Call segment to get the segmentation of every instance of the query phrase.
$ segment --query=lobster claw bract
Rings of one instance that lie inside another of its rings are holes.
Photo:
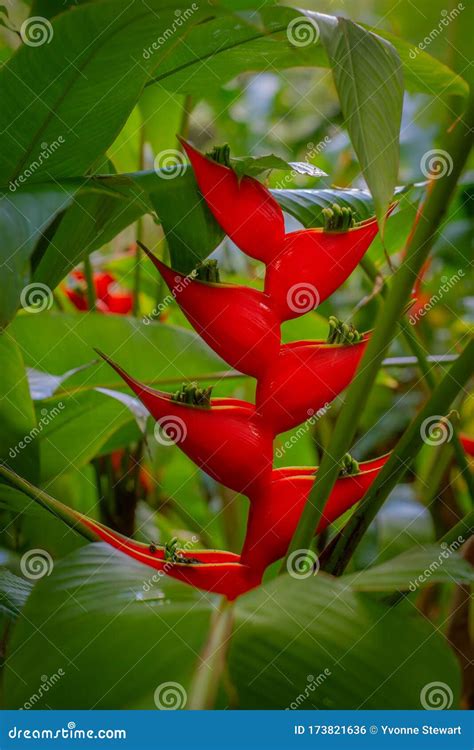
[[[272,300],[272,304],[279,319],[283,321],[295,318],[314,309],[331,295],[352,273],[362,258],[377,234],[378,228],[376,219],[371,219],[343,232],[327,232],[320,229],[310,229],[298,231],[287,234],[281,251],[278,256],[267,265],[265,291]]]
[[[291,467],[273,470],[271,485],[266,492],[256,494],[251,500],[247,534],[241,557],[242,562],[258,569],[264,568],[285,555],[311,490],[317,478],[317,467]],[[321,519],[315,533],[320,533],[331,523],[361,500],[388,458],[388,454],[373,460],[361,463],[359,473],[338,478],[323,511]]]
[[[248,402],[230,398],[212,399],[210,408],[175,402],[168,393],[153,389],[129,376],[121,367],[99,352],[134,392],[157,422],[155,429],[156,440],[163,445],[176,444],[202,469],[217,481],[238,492],[247,492],[255,483],[259,483],[271,468],[272,456],[272,434],[255,413],[255,407]]]
[[[239,177],[231,168],[222,165],[206,157],[185,141],[181,141],[190,161],[200,190],[206,202],[217,221],[225,232],[237,245],[241,250],[250,256],[266,263],[277,256],[280,251],[285,234],[283,214],[279,205],[266,188],[256,180],[248,176]]]

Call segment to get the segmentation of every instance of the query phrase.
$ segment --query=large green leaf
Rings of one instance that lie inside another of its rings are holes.
[[[262,71],[298,67],[329,67],[328,56],[308,20],[300,12],[290,8],[275,7],[251,14],[243,18],[217,18],[199,26],[193,27],[155,71],[154,79],[170,90],[205,97],[211,88],[219,86],[245,71]],[[467,95],[467,84],[461,77],[426,52],[412,59],[409,54],[411,47],[403,40],[374,29],[374,33],[389,40],[398,51],[404,66],[404,75],[410,89],[438,96],[440,90],[446,95]],[[334,17],[313,13],[310,18],[321,28],[329,21],[337,21]],[[293,43],[289,23],[300,24]]]
[[[184,24],[176,28],[172,39],[148,57],[143,53],[166,29],[173,28],[177,4],[171,0],[151,0],[145,5],[122,0],[111,2],[87,4],[70,10],[44,23],[44,35],[50,41],[39,46],[22,45],[0,71],[0,97],[3,103],[0,119],[4,145],[0,154],[0,183],[7,184],[29,174],[29,178],[38,181],[48,176],[61,177],[83,174],[114,140],[137,101],[146,79],[164,55],[168,55],[184,30]],[[208,10],[204,7],[194,13],[189,23],[198,22]]]
[[[457,663],[447,644],[434,627],[408,602],[391,608],[365,595],[355,593],[341,581],[321,573],[298,581],[285,575],[237,600],[235,624],[229,659],[230,676],[238,693],[239,708],[283,709],[289,707],[329,709],[421,709],[420,692],[427,683],[442,679],[453,692],[453,705],[457,706],[460,678]]]
[[[156,571],[132,561],[104,544],[92,544],[69,556],[56,565],[51,575],[38,582],[15,626],[6,664],[5,684],[8,708],[19,708],[29,701],[43,681],[42,675],[53,676],[61,669],[60,680],[34,704],[34,708],[98,708],[105,709],[138,708],[155,709],[154,692],[166,682],[178,683],[180,696],[186,690],[204,640],[213,607],[212,598],[165,577],[156,576]]]
[[[336,24],[334,19],[322,22],[319,16],[322,37],[330,59],[333,75],[349,134],[363,173],[374,200],[376,214],[381,222],[392,198],[398,177],[399,139],[403,99],[403,78],[400,58],[392,45],[347,19],[339,17]]]
[[[0,394],[0,459],[18,473],[27,477],[32,481],[36,481],[38,470],[38,460],[39,452],[37,436],[37,424],[33,404],[30,396],[22,354],[13,337],[4,332],[0,337]]]
[[[124,388],[123,380],[108,365],[97,358],[94,347],[100,348],[134,376],[145,382],[170,381],[178,382],[194,375],[226,370],[227,366],[193,332],[158,323],[147,324],[141,320],[124,316],[89,313],[85,315],[49,312],[32,315],[18,315],[9,330],[15,335],[27,366],[53,374],[60,374],[96,359],[98,365],[75,371],[58,392],[58,396],[65,390],[72,394],[72,389],[111,388]]]
[[[391,559],[387,562],[344,577],[343,582],[358,591],[415,591],[425,585],[438,582],[449,583],[471,583],[474,579],[474,570],[470,564],[447,545],[441,546],[432,545],[423,549],[417,549],[411,550]]]
[[[46,185],[30,187],[28,191],[21,190],[5,192],[0,195],[0,224],[2,231],[2,245],[0,253],[1,280],[0,305],[0,329],[5,327],[15,312],[20,302],[22,291],[24,307],[34,301],[35,289],[28,289],[29,278],[30,258],[36,245],[42,238],[48,227],[58,214],[66,209],[71,202],[75,191],[75,187],[58,185],[52,182]],[[53,300],[49,296],[49,291],[37,287],[35,291],[45,295],[45,304],[51,306]]]

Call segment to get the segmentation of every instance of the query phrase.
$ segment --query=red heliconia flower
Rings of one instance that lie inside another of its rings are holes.
[[[222,228],[243,251],[266,264],[264,291],[201,279],[175,272],[146,250],[182,310],[199,335],[231,366],[257,379],[256,404],[229,398],[210,398],[209,390],[187,385],[173,395],[152,388],[134,379],[116,364],[104,357],[157,420],[156,439],[165,444],[175,443],[211,477],[236,491],[247,495],[251,503],[242,555],[212,550],[187,551],[177,549],[176,545],[148,546],[129,539],[92,520],[53,501],[41,503],[92,538],[104,541],[133,559],[205,591],[223,594],[231,600],[260,583],[266,566],[285,555],[315,481],[318,469],[311,467],[273,468],[273,440],[278,434],[300,424],[331,401],[349,384],[355,373],[368,339],[339,321],[331,319],[329,341],[349,341],[353,343],[328,343],[321,341],[300,341],[281,345],[281,324],[315,308],[346,280],[366,252],[378,229],[374,219],[343,231],[306,230],[285,234],[283,212],[267,189],[252,177],[238,177],[232,169],[202,155],[188,144],[184,144],[204,199]],[[337,480],[315,533],[319,533],[362,498],[388,457],[357,464],[347,455],[342,466],[343,475]],[[97,299],[111,311],[113,277],[103,276],[96,280]],[[332,228],[348,226],[353,218],[348,210],[332,206],[328,221]]]
[[[239,178],[233,170],[206,157],[182,139],[182,144],[191,162],[198,186],[215,218],[225,232],[244,253],[267,264],[279,254],[285,234],[283,213],[279,205],[269,192],[256,180],[247,176]]]
[[[241,556],[242,562],[254,568],[265,568],[270,564],[285,555],[311,490],[317,477],[317,467],[290,467],[273,470],[271,486],[266,492],[250,499],[251,503],[246,537]],[[359,473],[339,477],[324,508],[320,523],[314,533],[320,533],[331,523],[360,501],[389,457],[388,454],[373,460],[364,462],[359,465]]]
[[[162,275],[172,294],[191,324],[208,345],[222,357],[228,364],[242,372],[259,378],[266,369],[268,361],[277,355],[280,345],[279,322],[268,305],[268,301],[263,293],[247,287],[230,284],[207,282],[185,276],[171,269],[149,252],[149,256]]]
[[[460,440],[462,445],[465,451],[469,456],[474,457],[474,438],[471,437],[465,434],[460,434]]]
[[[256,398],[259,411],[264,421],[269,424],[275,435],[293,428],[309,418],[339,395],[351,382],[362,356],[370,335],[366,333],[361,341],[351,344],[329,344],[323,341],[298,341],[281,346],[278,357],[266,376],[259,380]]]
[[[132,378],[119,366],[99,352],[124,380],[139,398],[156,421],[159,429],[157,439],[166,445],[176,444],[200,467],[217,481],[238,492],[245,492],[256,483],[260,483],[272,468],[272,446],[273,436],[269,428],[255,413],[255,406],[249,402],[228,398],[218,398],[212,399],[210,408],[181,403],[173,400],[171,394],[153,389]]]
[[[293,319],[315,308],[332,294],[349,277],[363,257],[378,232],[377,220],[373,218],[343,232],[328,232],[321,229],[307,229],[287,234],[282,249],[267,266],[265,285],[265,292],[271,298],[273,308],[281,321]]]
[[[94,272],[93,276],[96,298],[96,310],[104,313],[127,314],[131,312],[133,305],[133,295],[129,292],[118,287],[115,279],[111,274],[103,272]],[[74,306],[81,311],[85,311],[89,309],[86,293],[86,283],[84,275],[81,271],[75,270],[70,274],[71,284],[66,284],[64,291]]]

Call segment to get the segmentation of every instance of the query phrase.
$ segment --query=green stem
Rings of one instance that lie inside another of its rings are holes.
[[[403,477],[413,459],[424,444],[423,422],[435,416],[445,414],[461,389],[465,386],[474,370],[474,341],[471,340],[459,358],[436,387],[424,406],[405,432],[395,449],[367,492],[364,498],[342,531],[336,536],[324,558],[324,570],[335,575],[340,575],[345,569],[361,539],[391,491]]]
[[[328,498],[339,474],[340,463],[345,453],[349,451],[357,430],[359,418],[366,404],[385,354],[397,330],[416,278],[429,253],[444,215],[470,151],[474,124],[474,95],[470,96],[466,115],[457,122],[456,126],[446,137],[444,147],[452,159],[452,170],[443,177],[432,181],[428,195],[407,242],[403,262],[397,271],[355,377],[348,389],[345,401],[334,430],[330,444],[319,469],[317,478],[304,509],[287,554],[299,549],[308,549]]]
[[[211,625],[208,639],[204,647],[201,658],[191,683],[188,705],[189,710],[206,710],[214,707],[220,680],[225,666],[225,658],[231,635],[233,622],[233,603],[223,599],[221,606]]]
[[[92,266],[89,255],[86,255],[84,259],[84,274],[86,281],[86,285],[87,287],[86,292],[89,310],[95,310],[96,306],[96,297]]]

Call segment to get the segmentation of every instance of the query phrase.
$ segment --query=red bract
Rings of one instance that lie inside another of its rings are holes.
[[[95,272],[93,275],[96,299],[96,310],[104,313],[127,314],[131,312],[133,305],[133,296],[130,292],[118,288],[115,278],[111,274],[103,272]],[[89,308],[86,293],[86,281],[83,273],[76,270],[70,274],[71,283],[65,285],[65,292],[72,303],[78,310],[85,311]]]
[[[330,345],[322,341],[300,341],[282,345],[272,368],[269,369],[268,375],[258,382],[256,399],[265,422],[271,425],[274,434],[285,432],[311,417],[322,408],[327,406],[351,382],[364,351],[368,340],[368,333],[361,342],[348,345]]]
[[[292,319],[312,310],[331,295],[349,276],[357,266],[377,234],[378,228],[376,220],[372,219],[342,233],[324,231],[320,229],[308,229],[287,234],[280,252],[276,254],[267,267],[265,291],[272,300],[273,308],[281,321]]]
[[[248,530],[241,556],[242,562],[254,568],[266,567],[285,554],[317,476],[317,467],[290,467],[273,471],[271,485],[265,492],[250,498],[251,502]],[[361,500],[389,456],[388,455],[360,464],[360,472],[353,475],[339,477],[324,508],[321,520],[315,533],[320,533],[331,523]]]
[[[121,368],[109,359],[104,357],[136,394],[157,422],[155,433],[158,441],[165,445],[176,444],[199,466],[216,480],[239,492],[244,492],[256,482],[260,482],[265,473],[271,470],[273,437],[268,427],[255,415],[255,406],[245,401],[227,398],[212,399],[210,409],[173,401],[170,394],[153,389],[133,379]]]
[[[205,157],[188,143],[182,141],[185,150],[191,162],[198,185],[210,209],[217,221],[226,233],[238,246],[244,252],[252,257],[267,263],[278,255],[285,236],[283,213],[277,202],[265,188],[256,180],[246,176],[239,179],[233,170],[217,163]]]
[[[331,322],[331,341],[356,342],[339,344],[320,341],[301,341],[281,345],[281,323],[311,310],[343,283],[359,262],[378,230],[374,219],[346,231],[306,230],[285,235],[282,211],[268,191],[252,177],[240,178],[228,167],[215,163],[184,143],[205,201],[225,231],[246,253],[266,263],[264,292],[241,286],[203,281],[176,272],[149,253],[183,312],[201,337],[230,365],[257,378],[256,405],[234,399],[209,399],[203,404],[194,390],[189,403],[190,386],[173,397],[138,382],[114,363],[110,363],[153,415],[162,431],[155,435],[160,443],[175,442],[191,459],[218,481],[250,498],[250,510],[242,555],[200,551],[187,563],[183,562],[184,551],[168,572],[164,553],[144,551],[142,547],[94,524],[98,536],[132,557],[202,589],[223,593],[230,599],[259,584],[267,566],[285,554],[317,476],[316,467],[273,469],[273,439],[281,432],[296,426],[332,401],[352,380],[368,339],[336,320]],[[328,500],[318,529],[318,533],[361,499],[386,460],[387,456],[358,465],[350,457]]]
[[[269,301],[263,293],[247,287],[230,284],[212,283],[186,277],[170,268],[150,254],[152,260],[161,273],[171,292],[191,324],[203,339],[229,364],[245,374],[260,377],[267,367],[267,363],[277,355],[280,345],[279,324],[278,320],[268,305]]]

